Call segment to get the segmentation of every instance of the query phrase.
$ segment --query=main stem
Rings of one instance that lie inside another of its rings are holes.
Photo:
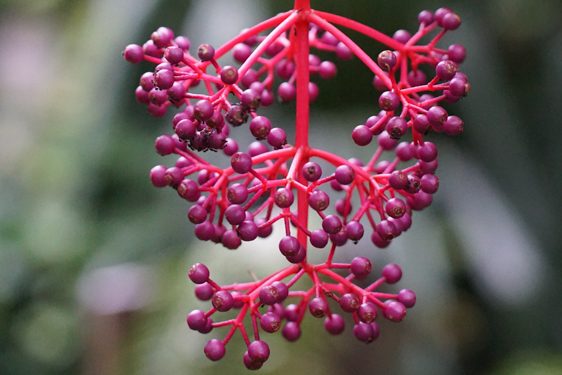
[[[309,55],[309,38],[308,40],[309,26],[308,15],[310,11],[310,0],[295,0],[295,10],[299,11],[301,18],[295,25],[296,32],[295,41],[295,60],[297,73],[296,80],[296,133],[295,146],[298,150],[302,150],[302,157],[297,168],[297,181],[307,187],[308,182],[304,179],[300,171],[304,163],[308,162],[309,138]],[[298,202],[298,220],[302,223],[305,228],[308,228],[308,193],[298,188],[297,198]],[[297,237],[300,243],[306,248],[307,244],[307,234],[299,227]]]

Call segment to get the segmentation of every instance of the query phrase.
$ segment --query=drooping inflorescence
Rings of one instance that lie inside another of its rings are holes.
[[[382,249],[412,225],[412,210],[421,210],[431,204],[433,195],[438,189],[436,145],[423,139],[434,131],[455,135],[463,132],[463,121],[438,105],[442,101],[454,103],[469,92],[470,84],[457,67],[465,58],[465,48],[455,44],[443,49],[435,47],[444,34],[459,27],[461,18],[447,8],[421,12],[418,17],[419,29],[414,35],[400,29],[391,37],[344,17],[311,10],[308,0],[296,0],[295,8],[247,29],[217,50],[205,43],[191,53],[189,40],[164,27],[159,28],[143,46],[129,44],[124,51],[125,60],[134,63],[147,61],[157,64],[155,70],[142,75],[135,97],[155,117],[163,116],[171,105],[181,109],[173,118],[174,134],[157,137],[155,145],[158,154],[179,156],[173,167],[155,166],[149,174],[154,187],[174,187],[180,197],[193,203],[187,214],[197,239],[219,243],[233,251],[244,242],[269,237],[276,222],[285,234],[277,246],[290,265],[263,279],[223,286],[215,284],[206,265],[196,263],[189,272],[198,299],[212,303],[209,311],[194,310],[186,317],[189,328],[206,334],[219,327],[231,327],[223,340],[211,339],[203,350],[210,360],[220,360],[225,354],[225,346],[235,332],[239,329],[248,347],[242,359],[248,369],[259,369],[269,357],[269,347],[261,338],[260,332],[272,333],[280,330],[287,341],[296,341],[301,335],[301,323],[308,310],[313,317],[324,318],[324,326],[330,334],[340,334],[344,328],[344,318],[331,310],[328,299],[336,301],[344,312],[351,314],[355,323],[353,333],[359,341],[370,342],[378,338],[379,330],[375,320],[379,314],[390,321],[399,322],[416,302],[415,294],[406,288],[395,294],[376,292],[379,286],[398,282],[403,273],[396,263],[385,266],[379,279],[363,289],[352,281],[367,278],[373,265],[366,257],[356,257],[348,264],[332,262],[336,249],[350,241],[356,243],[364,238],[365,225],[372,227],[371,242]],[[375,75],[373,84],[381,93],[378,102],[381,111],[353,130],[351,136],[358,146],[369,146],[377,136],[372,158],[365,163],[355,158],[347,160],[327,151],[310,147],[308,140],[309,106],[319,95],[319,86],[309,80],[312,74],[328,80],[337,74],[336,65],[310,53],[310,47],[332,52],[340,59],[359,58]],[[280,102],[297,101],[295,141],[287,139],[286,132],[257,111],[274,103],[276,95]],[[374,58],[369,56],[334,25],[340,25],[362,33],[389,47]],[[201,151],[222,151],[230,160],[230,166],[222,168],[206,162]],[[307,257],[308,246],[330,249],[326,261],[321,264],[309,264]],[[234,134],[255,137],[247,152],[240,152]],[[221,66],[217,60],[229,52],[241,66]],[[294,284],[305,275],[313,285],[307,290],[294,290]],[[321,228],[309,228],[308,213],[320,216]],[[237,318],[220,321],[220,313],[237,309]],[[248,316],[252,322],[253,340],[248,335],[244,320]],[[428,77],[419,67],[431,66],[436,76]],[[380,161],[385,151],[395,154],[393,161]],[[426,45],[417,43],[435,30],[436,34]],[[330,200],[329,190],[342,194],[335,203]],[[334,167],[323,172],[320,159]],[[399,142],[409,131],[413,142]],[[274,76],[285,81],[274,88]],[[354,197],[359,207],[351,206]]]

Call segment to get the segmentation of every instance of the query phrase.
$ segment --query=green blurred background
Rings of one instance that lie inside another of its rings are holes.
[[[188,1],[164,0],[0,0],[0,319],[0,374],[192,374],[247,373],[240,359],[244,351],[238,333],[228,346],[226,358],[216,364],[206,360],[201,349],[210,337],[223,338],[224,332],[218,329],[206,336],[190,331],[183,320],[190,310],[208,305],[195,300],[186,270],[196,261],[206,263],[219,284],[249,280],[248,268],[261,277],[283,265],[272,241],[248,244],[236,252],[192,240],[192,226],[186,218],[187,205],[173,190],[152,188],[147,173],[156,164],[172,165],[173,159],[159,157],[152,148],[155,137],[170,132],[171,113],[161,119],[151,118],[133,96],[140,75],[153,67],[145,62],[134,67],[123,60],[120,53],[128,43],[143,44],[158,26],[167,26],[191,39],[193,47],[205,42],[217,46],[262,19],[292,7],[291,1],[226,0]],[[562,258],[561,254],[562,128],[562,3],[553,0],[421,1],[312,1],[313,7],[352,18],[391,35],[397,28],[416,30],[419,10],[449,6],[462,17],[463,27],[447,36],[441,46],[459,42],[467,48],[468,58],[461,68],[473,85],[469,97],[446,109],[465,120],[465,133],[457,137],[431,136],[440,147],[440,188],[431,207],[415,215],[412,229],[385,250],[373,249],[368,242],[343,249],[338,259],[347,260],[358,254],[368,256],[379,270],[387,262],[398,262],[406,273],[397,287],[415,289],[419,302],[401,325],[381,322],[381,337],[368,347],[353,339],[349,325],[343,335],[331,338],[314,318],[305,319],[302,338],[294,344],[284,342],[279,333],[269,336],[272,357],[260,372],[270,374],[426,374],[547,375],[562,374]],[[312,145],[367,159],[369,151],[354,146],[349,135],[353,128],[378,111],[371,73],[356,60],[339,62],[337,79],[319,82],[321,96],[312,108]],[[293,124],[294,105],[279,106],[261,111],[278,123]],[[348,32],[370,55],[377,55],[383,46]]]

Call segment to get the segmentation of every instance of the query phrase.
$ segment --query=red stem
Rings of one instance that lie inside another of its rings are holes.
[[[295,9],[300,10],[301,19],[296,23],[295,50],[295,58],[297,83],[296,88],[296,132],[295,147],[302,151],[302,157],[299,162],[295,167],[297,172],[297,182],[308,187],[308,181],[306,181],[300,172],[301,166],[308,161],[309,137],[309,74],[309,41],[308,37],[309,27],[309,23],[306,16],[310,11],[310,4],[309,0],[295,0]],[[307,230],[308,226],[308,194],[300,189],[297,190],[298,209],[298,220]],[[306,249],[307,245],[307,235],[305,231],[298,227],[297,239]]]

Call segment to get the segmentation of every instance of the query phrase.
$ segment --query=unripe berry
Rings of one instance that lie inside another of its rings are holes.
[[[205,265],[200,263],[195,263],[190,269],[188,273],[188,275],[192,282],[196,284],[201,284],[205,283],[209,279],[209,275],[210,273],[208,269]]]
[[[329,308],[328,301],[327,303],[326,299],[319,297],[317,297],[310,300],[309,305],[309,310],[312,315],[317,318],[321,318],[327,315]]]
[[[137,64],[143,61],[144,57],[144,53],[142,47],[138,45],[134,44],[131,44],[127,46],[123,52],[123,57],[129,62],[133,64]]]
[[[364,233],[364,229],[362,224],[356,221],[350,221],[346,226],[347,234],[348,238],[356,243],[363,237]]]
[[[391,51],[390,50],[386,50],[381,52],[378,56],[378,65],[384,70],[389,71],[393,69],[395,67],[397,59],[395,54]]]
[[[341,307],[343,311],[351,313],[356,312],[361,304],[360,300],[358,296],[352,293],[347,293],[343,295],[342,295],[339,302],[340,306]]]
[[[357,279],[363,279],[367,277],[371,271],[372,267],[371,263],[368,258],[362,257],[357,257],[352,260],[351,264],[350,271]]]
[[[166,176],[167,168],[161,165],[160,165],[153,167],[150,172],[150,178],[153,185],[153,186],[158,187],[163,187],[168,186],[167,179],[166,181]]]
[[[458,68],[456,64],[452,61],[448,60],[444,61],[442,61],[436,65],[436,74],[439,78],[440,80],[445,81],[452,79],[457,72]]]
[[[322,223],[322,227],[325,232],[329,234],[334,234],[338,233],[341,229],[342,227],[342,223],[339,217],[338,217],[334,215],[328,215],[323,219]]]
[[[267,137],[271,130],[271,123],[268,118],[262,116],[258,116],[253,118],[249,126],[251,132],[254,137],[259,140],[264,139]]]
[[[275,192],[274,199],[275,204],[279,207],[282,208],[287,208],[291,206],[294,200],[294,196],[291,190],[286,188],[281,188]]]
[[[339,315],[335,314],[331,314],[331,315],[325,318],[324,325],[325,329],[331,334],[333,335],[337,335],[343,332],[343,331],[345,327],[345,322],[343,318]]]
[[[355,143],[360,146],[364,146],[368,145],[371,141],[373,136],[368,126],[363,125],[359,125],[354,129],[352,133],[352,137]]]
[[[360,321],[364,323],[371,323],[376,319],[378,312],[377,306],[374,303],[370,302],[365,302],[358,307],[357,311],[357,315]]]
[[[387,111],[393,111],[398,108],[400,104],[400,100],[397,94],[391,91],[385,91],[380,95],[379,100],[379,105],[382,110]]]
[[[229,66],[224,66],[221,71],[220,73],[221,81],[226,85],[230,85],[235,84],[238,80],[239,74],[238,76],[238,71],[235,67]]]
[[[273,333],[277,331],[281,328],[281,322],[280,318],[274,313],[272,312],[268,312],[264,314],[263,314],[260,320],[260,326],[264,331],[269,333]]]
[[[295,99],[296,94],[296,90],[295,86],[287,82],[284,82],[279,85],[278,89],[278,93],[279,99],[281,102],[286,103],[291,101]]]
[[[204,352],[207,357],[208,358],[213,361],[217,361],[223,358],[225,354],[225,346],[222,342],[222,341],[216,339],[212,339],[206,344],[204,348]]]
[[[251,169],[253,164],[251,156],[245,153],[238,152],[232,156],[231,161],[231,165],[233,169],[236,173],[243,174],[248,173]]]
[[[211,45],[207,44],[203,44],[201,45],[200,45],[197,51],[198,56],[201,61],[210,61],[214,59],[215,51],[215,50]]]
[[[402,303],[395,301],[393,301],[386,305],[385,313],[384,316],[389,320],[395,322],[399,322],[403,320],[406,314],[406,308]]]
[[[312,182],[316,181],[320,178],[322,174],[322,170],[319,164],[318,164],[314,162],[306,162],[302,168],[302,174],[304,178],[308,181]]]
[[[386,203],[385,208],[386,213],[391,217],[397,219],[403,216],[406,211],[406,205],[404,201],[399,198],[392,198]]]
[[[347,165],[341,165],[336,168],[335,173],[335,178],[340,184],[344,185],[348,185],[352,183],[354,181],[355,177],[355,173],[353,169],[349,166]]]
[[[328,61],[324,61],[320,64],[319,69],[319,75],[324,79],[330,79],[334,77],[336,75],[337,71],[336,65],[332,62]]]
[[[284,256],[293,256],[297,254],[300,249],[301,246],[297,238],[292,236],[287,236],[283,238],[282,238],[280,242],[279,243],[279,249]]]
[[[319,190],[315,190],[310,194],[309,199],[309,203],[310,207],[314,209],[316,211],[324,211],[329,205],[330,200],[328,195],[324,192]]]
[[[416,296],[414,292],[408,289],[402,289],[398,294],[398,302],[402,303],[406,308],[410,308],[414,306],[416,302]]]
[[[389,284],[393,284],[397,282],[401,279],[402,275],[402,271],[400,267],[398,265],[394,264],[388,264],[383,268],[382,272],[382,276],[385,277],[387,283]]]
[[[315,229],[311,234],[310,239],[311,245],[317,248],[323,248],[327,245],[329,238],[329,236],[324,230],[320,229]]]
[[[228,311],[233,307],[234,303],[234,299],[231,294],[227,291],[222,291],[222,290],[216,292],[212,299],[212,304],[213,306],[217,311],[224,312]]]
[[[267,285],[262,287],[259,293],[260,302],[266,305],[272,305],[276,303],[279,295],[279,293],[278,289],[271,285]]]
[[[268,144],[277,149],[282,147],[286,142],[286,134],[282,129],[278,128],[273,128],[270,132],[267,137],[267,140]]]
[[[179,47],[171,46],[165,49],[164,55],[165,59],[171,64],[176,65],[183,61],[184,53],[183,49]]]
[[[375,338],[375,333],[372,325],[361,322],[357,324],[356,324],[353,329],[354,336],[360,341],[368,343],[372,342]]]
[[[235,230],[227,230],[223,233],[221,241],[224,246],[228,249],[232,250],[236,249],[240,246],[242,241]]]
[[[195,290],[195,294],[198,299],[203,301],[207,301],[211,299],[214,293],[212,286],[208,283],[206,282],[202,284],[196,285]]]
[[[299,326],[294,321],[290,321],[285,324],[285,325],[282,330],[282,334],[285,339],[291,342],[296,341],[301,335],[301,330]]]

